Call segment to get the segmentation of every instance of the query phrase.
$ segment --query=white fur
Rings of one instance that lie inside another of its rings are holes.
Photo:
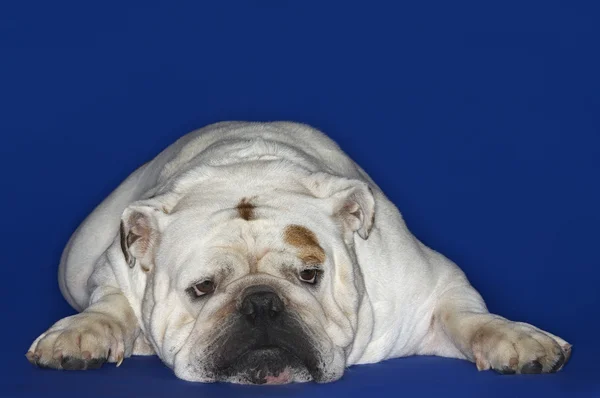
[[[268,123],[224,122],[189,133],[133,173],[82,223],[67,245],[60,264],[59,281],[63,296],[78,310],[90,309],[113,317],[126,336],[119,340],[121,354],[156,352],[166,364],[174,368],[178,376],[189,380],[212,381],[196,364],[203,355],[210,355],[209,339],[219,328],[218,310],[248,285],[264,283],[276,286],[299,308],[308,331],[314,335],[330,373],[325,381],[338,379],[347,365],[377,362],[387,358],[419,354],[429,354],[469,359],[481,369],[509,367],[518,372],[526,362],[538,359],[548,372],[560,355],[569,356],[570,346],[559,337],[489,314],[482,299],[453,262],[419,242],[408,230],[398,210],[368,176],[326,136],[309,126],[288,122]],[[281,263],[295,269],[302,266],[282,239],[282,231],[290,224],[304,225],[314,232],[328,256],[324,266],[327,284],[315,294],[284,278]],[[154,231],[145,252],[140,241],[131,245],[137,262],[131,269],[125,262],[119,239],[119,222],[134,213]],[[222,272],[227,268],[227,282],[202,307],[189,302],[182,293],[190,282]],[[58,368],[55,342],[44,337],[78,329],[79,335],[87,333],[76,322],[60,322],[35,341],[30,350],[46,365]],[[240,199],[257,197],[259,220],[249,222],[231,216]],[[349,199],[359,212],[342,219],[335,216]],[[124,299],[114,298],[110,309],[103,304],[116,289]],[[249,275],[249,264],[256,258],[258,273]],[[369,211],[375,212],[374,225],[370,226]],[[119,361],[114,351],[108,360]]]

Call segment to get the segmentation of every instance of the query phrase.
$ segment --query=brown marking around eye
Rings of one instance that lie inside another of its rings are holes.
[[[249,221],[253,219],[254,219],[254,212],[255,206],[251,203],[249,199],[245,198],[242,198],[238,204],[237,206],[237,210],[240,217],[245,220]]]
[[[320,246],[315,234],[307,228],[299,225],[290,225],[285,228],[284,237],[285,242],[297,248],[298,249],[299,257],[304,263],[313,265],[325,263],[325,252],[321,246]]]

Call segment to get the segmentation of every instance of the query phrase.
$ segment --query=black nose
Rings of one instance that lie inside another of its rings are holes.
[[[277,318],[284,309],[284,304],[278,295],[269,288],[262,289],[257,286],[246,293],[239,311],[249,320],[253,322],[260,321],[271,321]]]

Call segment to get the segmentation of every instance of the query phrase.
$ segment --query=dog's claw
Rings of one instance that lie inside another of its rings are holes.
[[[538,360],[534,360],[525,364],[521,369],[521,373],[524,374],[537,374],[542,373],[543,366],[542,365]]]

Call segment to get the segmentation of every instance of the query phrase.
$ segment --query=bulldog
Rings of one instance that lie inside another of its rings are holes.
[[[127,356],[156,354],[181,379],[202,382],[221,381],[252,384],[276,384],[307,381],[330,382],[339,379],[347,366],[412,355],[434,355],[470,360],[480,370],[492,369],[504,374],[557,372],[571,354],[571,345],[559,337],[523,322],[514,322],[489,312],[482,298],[454,262],[424,245],[408,231],[400,213],[369,176],[330,139],[310,126],[288,122],[263,123],[223,122],[187,134],[134,172],[84,220],[66,245],[59,267],[59,286],[67,302],[81,313],[61,319],[35,340],[26,355],[31,363],[48,369],[92,369],[110,361],[119,365]]]

